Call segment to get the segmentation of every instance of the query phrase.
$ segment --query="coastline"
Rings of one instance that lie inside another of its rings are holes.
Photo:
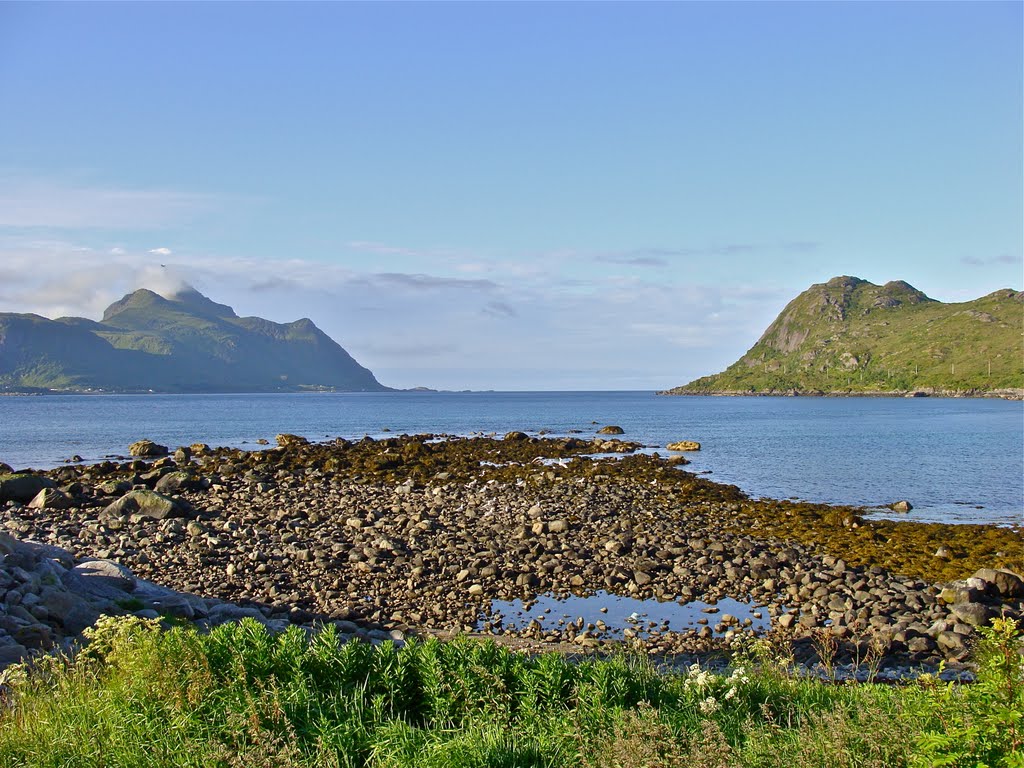
[[[284,435],[275,449],[252,451],[198,447],[166,458],[63,467],[37,475],[64,490],[60,511],[9,501],[0,508],[2,525],[13,534],[65,548],[77,558],[109,559],[137,576],[179,592],[257,609],[273,621],[341,621],[352,632],[407,635],[477,633],[541,648],[569,648],[582,653],[608,652],[625,644],[657,656],[715,653],[752,633],[756,611],[805,660],[812,659],[814,639],[824,631],[835,637],[842,658],[852,658],[875,646],[888,666],[930,666],[965,658],[976,619],[1021,609],[1021,599],[960,591],[950,582],[996,566],[1024,569],[1020,532],[984,525],[940,525],[866,519],[857,508],[750,499],[733,486],[717,484],[679,469],[684,460],[636,453],[637,445],[614,440],[542,439],[511,432],[505,439],[416,436],[316,444]],[[519,624],[491,608],[496,601],[598,596],[602,593],[646,601],[699,602],[708,606],[704,624],[611,631],[572,622]],[[125,504],[131,494],[158,494],[172,501],[162,517]],[[722,611],[715,604],[728,598],[748,605],[749,616]]]
[[[907,398],[929,397],[957,399],[962,398],[1024,400],[1024,388],[1009,388],[993,390],[947,390],[928,388],[909,390],[865,390],[861,391],[841,390],[824,391],[818,390],[801,390],[797,389],[754,391],[740,390],[716,390],[684,391],[681,387],[655,392],[659,396],[702,396],[725,397],[824,397]]]

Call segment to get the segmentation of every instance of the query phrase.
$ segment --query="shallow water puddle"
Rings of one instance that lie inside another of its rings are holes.
[[[668,601],[642,600],[614,595],[603,591],[587,597],[575,596],[560,598],[550,595],[543,595],[526,603],[522,600],[505,601],[491,600],[491,615],[480,620],[479,626],[500,617],[503,627],[521,629],[535,620],[546,630],[560,629],[582,618],[582,629],[594,624],[605,638],[622,638],[626,629],[638,635],[646,635],[652,632],[678,631],[697,628],[705,624],[713,629],[727,616],[735,617],[735,622],[730,629],[750,619],[752,629],[767,630],[771,624],[767,611],[760,611],[751,604],[725,597],[713,604],[697,601],[684,604]]]

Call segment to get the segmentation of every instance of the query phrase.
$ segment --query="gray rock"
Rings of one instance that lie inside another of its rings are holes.
[[[216,625],[234,621],[240,621],[246,618],[251,618],[256,620],[265,625],[268,625],[267,619],[260,610],[254,607],[245,607],[227,603],[217,605],[210,609],[208,619],[211,625]]]
[[[967,649],[965,636],[955,632],[947,631],[942,631],[936,639],[938,647],[940,650],[950,654],[957,655],[965,653]]]
[[[15,664],[23,660],[29,651],[23,646],[19,644],[12,644],[10,645],[0,646],[0,668],[5,668],[10,665]]]
[[[908,500],[900,500],[889,505],[891,510],[898,512],[905,513],[909,512],[914,508]]]
[[[41,604],[46,607],[50,616],[62,625],[66,633],[70,635],[77,634],[93,624],[99,615],[99,611],[86,599],[66,589],[51,587],[46,587],[40,593]]]
[[[169,450],[166,446],[160,445],[148,439],[143,439],[129,445],[129,455],[137,457],[160,457],[168,455]]]
[[[625,430],[619,426],[615,425],[610,425],[603,427],[597,431],[597,434],[606,435],[620,435],[625,433]]]
[[[47,509],[60,510],[69,508],[75,506],[74,500],[64,492],[55,488],[42,488],[33,498],[28,504],[28,507],[34,509]]]
[[[153,519],[160,520],[176,517],[184,517],[188,515],[190,510],[184,503],[153,491],[140,489],[131,491],[105,508],[102,515],[112,517],[135,514]]]
[[[55,488],[55,483],[51,480],[42,476],[29,473],[0,474],[0,501],[15,501],[21,503],[30,503],[44,488]]]
[[[158,479],[153,490],[163,494],[175,493],[181,491],[193,491],[200,488],[200,482],[193,476],[187,472],[181,471],[173,471],[164,474]]]
[[[997,570],[985,568],[977,571],[972,578],[979,579],[994,585],[1003,598],[1024,598],[1024,579],[1009,570],[1001,569]]]
[[[993,616],[997,615],[997,611],[994,607],[980,603],[972,602],[962,602],[954,605],[952,609],[952,614],[971,626],[985,626]]]
[[[108,560],[89,560],[73,567],[70,572],[78,578],[74,582],[81,585],[87,593],[105,597],[111,595],[115,597],[121,597],[120,593],[132,592],[136,583],[136,578],[129,569],[115,562]]]

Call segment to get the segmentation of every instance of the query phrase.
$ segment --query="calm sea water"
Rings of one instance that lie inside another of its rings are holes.
[[[872,506],[907,498],[915,507],[908,519],[953,522],[989,522],[1020,525],[1024,520],[1024,403],[998,400],[873,398],[757,398],[659,397],[647,392],[517,393],[374,393],[250,395],[171,395],[0,397],[0,459],[16,467],[52,468],[76,453],[89,461],[124,452],[132,441],[145,437],[173,447],[198,441],[222,446],[255,447],[255,440],[290,431],[314,439],[409,433],[502,433],[515,429],[565,434],[577,429],[590,436],[601,425],[616,424],[626,429],[625,438],[659,446],[681,438],[701,441],[704,450],[691,455],[690,471],[710,472],[711,479],[737,485],[751,495]]]

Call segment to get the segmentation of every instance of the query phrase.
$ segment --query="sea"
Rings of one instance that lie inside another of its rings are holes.
[[[89,462],[126,454],[129,444],[144,437],[172,447],[194,443],[258,449],[257,441],[287,431],[313,440],[377,438],[403,434],[498,435],[517,429],[533,434],[593,436],[600,427],[613,424],[624,429],[623,439],[644,443],[646,452],[663,451],[666,442],[695,439],[703,445],[685,469],[736,486],[751,496],[862,506],[873,509],[872,515],[925,522],[978,523],[1019,526],[1024,522],[1024,402],[993,399],[763,397],[667,397],[648,392],[393,392],[385,393],[62,395],[0,397],[0,459],[16,468],[53,468],[77,455]],[[914,509],[907,515],[882,509],[896,500],[909,500]]]

